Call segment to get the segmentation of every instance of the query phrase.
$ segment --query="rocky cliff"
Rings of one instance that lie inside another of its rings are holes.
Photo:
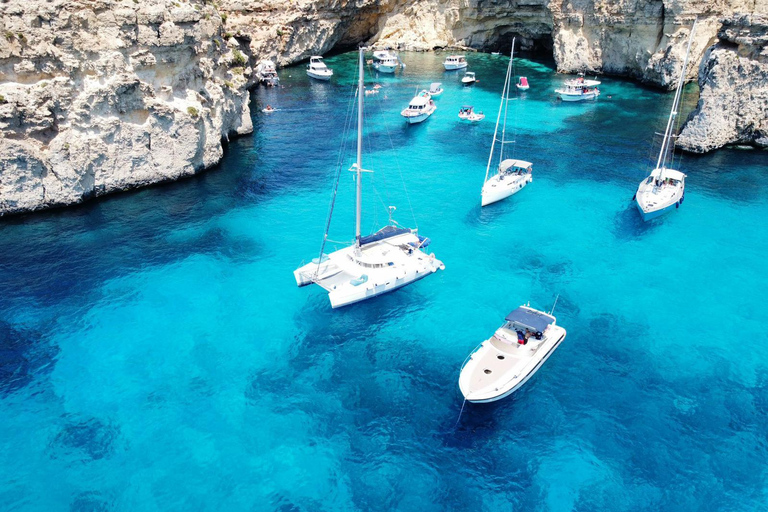
[[[718,34],[719,42],[710,48],[705,55],[699,70],[698,80],[700,89],[700,97],[697,107],[686,122],[678,140],[678,146],[692,152],[703,153],[730,144],[752,144],[768,148],[768,16],[750,15],[737,15],[725,20]]]
[[[88,197],[189,175],[217,163],[222,154],[221,138],[252,131],[246,89],[247,62],[235,39],[223,39],[220,14],[211,6],[162,0],[152,3],[135,0],[55,0],[48,2],[9,0],[0,5],[0,215],[78,202]]]

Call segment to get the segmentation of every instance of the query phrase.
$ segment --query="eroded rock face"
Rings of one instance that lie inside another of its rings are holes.
[[[222,38],[221,17],[212,6],[160,0],[152,3],[129,0],[56,0],[49,2],[9,1],[0,6],[0,215],[80,202],[87,197],[182,177],[214,165],[222,156],[221,138],[252,131],[246,87],[249,68],[237,66],[238,42]]]
[[[700,97],[697,107],[685,124],[678,140],[678,146],[688,151],[702,153],[730,144],[751,144],[768,148],[768,16],[750,15],[736,15],[725,20],[718,34],[719,42],[710,48],[705,55],[699,70],[698,80],[700,89]]]

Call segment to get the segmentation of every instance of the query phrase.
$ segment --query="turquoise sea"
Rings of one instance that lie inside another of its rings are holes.
[[[509,110],[516,157],[534,162],[534,182],[511,199],[481,210],[479,198],[508,57],[472,54],[467,58],[481,82],[462,89],[459,73],[442,71],[443,54],[402,54],[408,68],[396,77],[367,77],[384,87],[367,101],[364,167],[376,171],[364,179],[364,232],[387,224],[386,206],[396,205],[395,219],[427,235],[446,270],[389,295],[334,311],[319,287],[296,288],[291,271],[319,253],[340,146],[348,146],[330,238],[342,241],[353,237],[352,135],[343,131],[356,73],[356,53],[327,58],[336,75],[330,83],[310,82],[301,66],[280,70],[281,89],[257,88],[253,94],[254,135],[231,141],[220,167],[192,179],[106,198],[75,207],[0,221],[0,509],[12,511],[327,510],[768,511],[768,307],[768,152],[728,148],[703,157],[683,155],[681,169],[688,174],[685,205],[655,222],[642,223],[630,199],[655,157],[652,133],[663,130],[673,96],[607,76],[598,102],[569,105],[556,101],[552,90],[564,80],[549,63],[517,59],[516,73],[528,77],[532,87]],[[559,295],[555,314],[569,336],[523,390],[502,402],[464,407],[457,384],[460,365],[470,351],[500,325],[505,314],[524,302],[548,310]],[[445,86],[435,114],[422,125],[406,126],[399,114],[416,91],[437,80]],[[480,125],[460,124],[456,113],[466,103],[488,115]],[[686,89],[684,113],[696,105],[696,88]],[[269,103],[280,110],[270,115],[260,112]]]

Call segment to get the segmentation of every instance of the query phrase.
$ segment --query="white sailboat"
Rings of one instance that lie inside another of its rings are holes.
[[[681,74],[656,165],[650,175],[639,184],[635,197],[636,205],[644,221],[647,221],[660,216],[671,209],[679,208],[684,199],[685,181],[686,175],[678,170],[672,169],[674,154],[673,130],[678,111],[682,90],[685,80],[688,59],[696,25],[695,20],[690,33],[686,55]]]
[[[428,238],[418,235],[416,230],[398,226],[393,222],[371,235],[361,237],[362,172],[370,172],[362,168],[362,133],[364,97],[364,77],[363,72],[364,48],[360,48],[359,58],[357,160],[350,170],[356,173],[356,215],[354,244],[327,254],[323,252],[328,238],[328,228],[324,235],[320,256],[311,262],[300,267],[293,272],[299,287],[314,283],[327,290],[332,308],[344,306],[386,293],[412,283],[445,268],[442,262],[435,258],[434,253],[428,255],[423,250],[430,242]],[[390,206],[390,221],[394,208]]]
[[[505,140],[507,112],[510,99],[509,94],[512,73],[514,44],[513,38],[513,47],[502,93],[500,106],[484,182],[481,193],[481,206],[486,206],[515,194],[532,181],[532,163],[521,160],[504,158],[504,148],[506,144],[515,142]],[[495,174],[491,175],[490,171],[494,156],[496,141],[500,142],[499,161]],[[502,110],[504,114],[504,123],[502,127],[501,140],[497,138]]]

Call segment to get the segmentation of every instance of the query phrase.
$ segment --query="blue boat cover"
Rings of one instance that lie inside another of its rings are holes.
[[[400,228],[393,225],[388,225],[383,228],[377,232],[373,234],[360,238],[360,244],[361,246],[395,236],[411,232],[411,230],[407,228]]]
[[[550,315],[537,311],[519,307],[507,315],[505,320],[509,322],[514,322],[527,328],[533,331],[538,331],[543,332],[546,328],[546,327],[555,322],[555,318]]]

